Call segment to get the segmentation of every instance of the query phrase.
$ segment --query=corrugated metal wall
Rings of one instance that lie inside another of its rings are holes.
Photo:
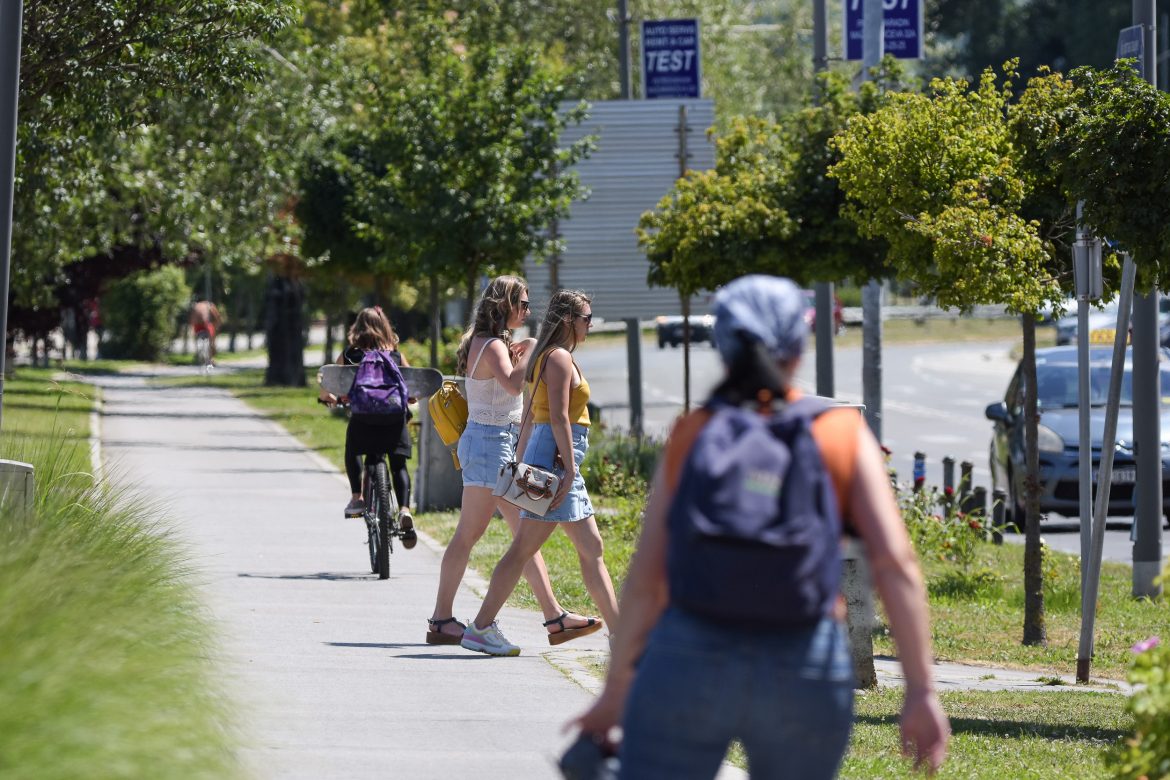
[[[714,123],[713,101],[703,99],[606,101],[591,104],[590,115],[581,125],[566,130],[563,137],[566,144],[588,135],[597,136],[597,149],[576,167],[582,183],[589,189],[589,197],[572,205],[569,218],[560,222],[559,230],[567,246],[559,261],[557,275],[560,287],[582,289],[594,296],[592,308],[595,315],[611,320],[626,317],[652,318],[659,314],[680,314],[679,296],[669,288],[650,288],[646,281],[649,265],[637,244],[634,230],[642,213],[654,207],[673,185],[679,174],[679,106],[686,105],[688,168],[698,170],[714,168],[714,147],[706,132]],[[553,292],[550,264],[527,262],[524,268],[535,303]],[[706,295],[691,304],[694,312],[707,312]]]

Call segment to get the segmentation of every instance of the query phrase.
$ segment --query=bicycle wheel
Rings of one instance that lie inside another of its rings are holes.
[[[201,332],[196,336],[195,345],[194,360],[195,364],[201,367],[205,367],[210,364],[210,336],[205,332]]]
[[[396,532],[396,502],[390,487],[388,469],[384,459],[380,457],[373,467],[373,478],[378,536],[378,579],[388,579],[390,572],[389,558],[392,551],[393,538]]]
[[[367,466],[363,486],[363,492],[364,510],[363,515],[367,528],[369,557],[371,572],[375,574],[379,574],[379,532],[377,499],[374,487],[373,469]]]

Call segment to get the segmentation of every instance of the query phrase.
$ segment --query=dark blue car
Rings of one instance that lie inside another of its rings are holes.
[[[1036,350],[1039,420],[1040,510],[1077,518],[1079,514],[1079,455],[1078,379],[1076,347],[1070,346]],[[986,417],[995,423],[990,450],[990,466],[994,487],[1006,491],[1008,514],[1022,518],[1023,482],[1025,472],[1022,370],[1017,367],[1003,400],[987,406]],[[1108,514],[1113,515],[1132,515],[1136,465],[1133,457],[1132,350],[1126,352]],[[1099,466],[1113,348],[1090,348],[1090,423],[1094,480]],[[1163,510],[1170,519],[1170,399],[1170,362],[1165,351],[1160,353],[1162,397],[1161,417],[1163,492]]]

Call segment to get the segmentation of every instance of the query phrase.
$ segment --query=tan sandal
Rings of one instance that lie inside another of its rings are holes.
[[[460,627],[461,632],[466,629],[465,625],[453,617],[441,620],[428,619],[428,623],[430,627],[426,635],[426,643],[432,645],[460,645],[462,638],[462,633],[455,635],[443,632],[442,627],[453,622]]]
[[[603,628],[603,621],[599,618],[587,618],[587,625],[579,627],[566,627],[564,621],[570,615],[566,610],[558,617],[542,623],[545,628],[557,623],[560,627],[559,631],[548,634],[549,644],[554,646],[595,632]]]

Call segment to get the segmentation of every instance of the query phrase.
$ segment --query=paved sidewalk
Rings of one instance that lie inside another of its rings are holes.
[[[413,551],[395,550],[390,581],[379,581],[369,572],[363,525],[340,517],[349,490],[343,476],[276,425],[221,389],[150,387],[142,377],[103,377],[96,380],[104,389],[99,435],[106,471],[161,503],[178,539],[186,546],[208,608],[222,629],[221,645],[228,692],[241,707],[243,759],[250,775],[260,778],[445,778],[462,773],[482,778],[558,778],[554,762],[569,740],[561,726],[588,705],[600,683],[585,671],[585,662],[605,658],[605,632],[552,649],[537,613],[506,608],[499,619],[508,637],[524,648],[520,658],[498,659],[422,642],[437,583],[441,548],[426,535]],[[1038,674],[940,665],[940,687],[1039,689]],[[475,613],[485,583],[470,573],[456,600],[456,615],[462,618]],[[897,661],[879,661],[882,684],[898,684]],[[742,777],[744,773],[726,767],[720,778]]]
[[[227,692],[240,704],[245,768],[257,778],[446,778],[460,774],[503,779],[560,777],[553,763],[570,739],[560,731],[567,720],[587,706],[593,697],[578,681],[591,682],[577,659],[583,652],[601,658],[607,645],[604,632],[551,649],[538,613],[506,608],[499,618],[509,638],[524,647],[520,658],[491,658],[454,647],[427,646],[423,641],[435,594],[441,549],[426,536],[414,550],[395,549],[390,580],[381,582],[369,572],[364,527],[340,516],[349,491],[343,476],[270,421],[220,389],[151,387],[140,377],[104,377],[100,435],[106,472],[129,483],[166,509],[166,519],[187,549],[209,610],[221,627]],[[455,601],[461,619],[476,612],[480,599],[466,584]]]

